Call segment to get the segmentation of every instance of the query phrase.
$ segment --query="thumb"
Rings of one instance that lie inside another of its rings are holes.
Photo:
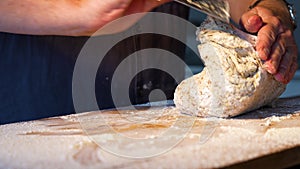
[[[252,33],[257,33],[259,30],[263,25],[263,21],[261,17],[257,15],[255,11],[253,10],[251,10],[247,12],[242,15],[240,22],[240,24],[247,32]]]

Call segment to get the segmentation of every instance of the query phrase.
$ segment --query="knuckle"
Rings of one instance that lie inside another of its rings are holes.
[[[271,21],[274,27],[277,28],[281,26],[281,21],[276,17],[272,17]]]
[[[285,32],[285,35],[288,37],[293,37],[293,32],[289,29],[288,28]]]
[[[281,63],[279,70],[280,68],[280,72],[285,73],[287,69],[287,66],[282,64]]]
[[[280,41],[282,42],[279,42],[275,45],[273,47],[274,53],[275,53],[280,56],[284,55],[286,52],[286,46],[284,42],[285,41]]]
[[[278,66],[280,65],[277,65],[277,62],[271,62],[273,63],[269,65],[269,70],[271,74],[276,74],[274,73],[278,72]],[[283,69],[282,71],[284,71]],[[280,69],[281,69],[281,68],[280,67]]]
[[[295,54],[293,58],[292,56],[292,61],[293,63],[297,63],[297,58],[298,60],[297,53],[296,56]]]
[[[282,21],[277,17],[272,17],[271,22],[271,24],[274,30],[276,30],[276,32],[281,33],[285,32],[287,30],[284,25]]]
[[[286,48],[284,44],[280,44],[278,48],[279,54],[282,55],[286,52]]]
[[[261,37],[259,39],[271,41],[275,41],[276,37],[276,35],[274,31],[272,30],[268,30],[270,31],[261,31],[259,35],[257,35]]]
[[[297,62],[292,62],[294,63],[294,67],[293,65],[294,69],[295,72],[297,70],[299,66]]]

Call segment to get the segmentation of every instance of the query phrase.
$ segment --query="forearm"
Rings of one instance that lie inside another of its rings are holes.
[[[5,32],[26,34],[45,35],[65,35],[78,36],[91,35],[106,24],[120,17],[139,12],[145,12],[150,10],[157,6],[170,1],[171,0],[92,0],[0,0],[0,31]]]
[[[77,34],[81,31],[83,31],[87,28],[84,28],[81,19],[78,15],[81,11],[81,1],[63,0],[0,0],[0,31],[6,32],[26,34],[33,34],[42,35],[53,34],[60,35],[73,34]]]

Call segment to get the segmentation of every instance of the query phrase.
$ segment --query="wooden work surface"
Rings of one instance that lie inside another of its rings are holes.
[[[194,117],[180,113],[173,107],[159,107],[136,111],[128,110],[97,112],[92,112],[67,116],[57,117],[28,122],[5,125],[0,126],[0,144],[1,148],[0,155],[0,168],[16,168],[20,169],[35,168],[132,168],[222,168],[226,167],[233,168],[282,168],[300,164],[300,98],[279,99],[272,107],[266,107],[232,119],[221,119],[213,118],[207,119]]]

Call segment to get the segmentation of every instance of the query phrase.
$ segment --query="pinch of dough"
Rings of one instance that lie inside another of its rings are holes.
[[[174,97],[174,101],[176,106],[182,113],[193,114],[204,117],[232,117],[261,107],[272,102],[284,92],[286,85],[275,80],[272,75],[267,72],[262,66],[262,62],[257,55],[255,50],[251,43],[240,36],[251,38],[255,38],[232,29],[228,24],[208,18],[200,27],[198,31],[198,38],[201,43],[198,47],[200,54],[205,66],[202,72],[191,77],[183,81],[176,89]]]

